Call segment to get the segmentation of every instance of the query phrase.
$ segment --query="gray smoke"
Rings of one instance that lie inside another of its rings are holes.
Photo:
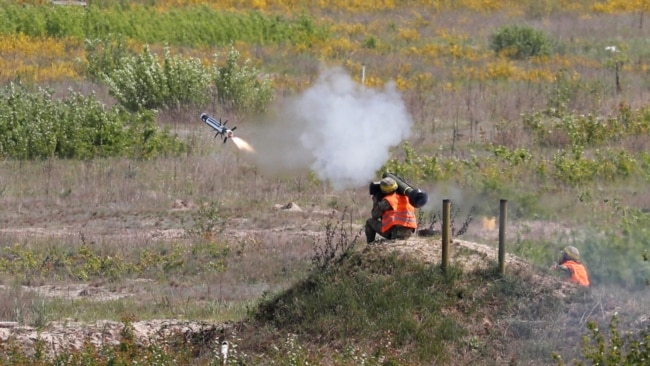
[[[311,169],[321,181],[329,182],[335,190],[365,185],[374,178],[376,171],[388,160],[390,148],[397,145],[404,139],[409,137],[413,122],[394,83],[389,83],[381,90],[366,88],[356,82],[341,68],[332,68],[322,72],[314,85],[298,96],[287,100],[273,113],[263,118],[258,135],[251,140],[258,153],[257,158],[260,166],[276,172],[300,169]]]

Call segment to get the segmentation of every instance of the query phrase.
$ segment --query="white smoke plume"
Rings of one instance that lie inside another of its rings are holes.
[[[258,152],[257,157],[259,163],[269,171],[282,172],[297,169],[311,169],[321,181],[329,182],[334,189],[340,189],[363,186],[373,179],[376,172],[388,159],[391,148],[410,136],[413,122],[394,83],[389,83],[381,90],[367,88],[354,81],[342,68],[332,68],[322,72],[315,84],[300,95],[285,101],[274,113],[263,118],[258,135],[252,137],[252,142]]]

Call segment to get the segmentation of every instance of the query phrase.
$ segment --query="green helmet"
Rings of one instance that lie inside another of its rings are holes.
[[[380,188],[383,194],[390,194],[396,191],[398,187],[398,185],[396,181],[392,178],[388,177],[381,179],[380,184]]]
[[[567,246],[561,251],[562,255],[566,260],[570,260],[579,261],[580,259],[580,254],[578,249],[572,246]]]

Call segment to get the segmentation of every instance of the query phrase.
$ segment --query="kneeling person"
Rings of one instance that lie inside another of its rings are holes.
[[[551,266],[550,270],[561,270],[567,274],[569,281],[588,288],[590,284],[588,272],[585,266],[581,261],[578,249],[572,246],[567,246],[561,251],[558,264]]]
[[[367,243],[372,243],[375,239],[377,233],[388,240],[399,239],[406,239],[412,235],[417,227],[417,219],[415,213],[415,208],[410,203],[408,197],[397,192],[398,185],[394,179],[387,177],[380,180],[380,187],[383,197],[372,196],[373,201],[373,205],[371,213],[371,218],[366,221],[365,232]]]

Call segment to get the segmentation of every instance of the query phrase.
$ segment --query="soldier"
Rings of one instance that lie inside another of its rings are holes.
[[[377,233],[388,240],[397,239],[407,239],[414,233],[417,226],[417,219],[415,213],[415,209],[409,201],[408,197],[397,192],[398,184],[392,177],[387,177],[382,179],[379,183],[381,195],[377,194],[372,195],[373,205],[371,212],[371,218],[366,221],[365,230],[366,239],[368,244],[374,242]]]
[[[571,282],[578,284],[589,288],[590,284],[588,273],[586,268],[580,260],[580,254],[577,248],[571,246],[567,246],[561,251],[559,261],[558,259],[558,264],[551,266],[550,270],[561,270],[567,274]]]

